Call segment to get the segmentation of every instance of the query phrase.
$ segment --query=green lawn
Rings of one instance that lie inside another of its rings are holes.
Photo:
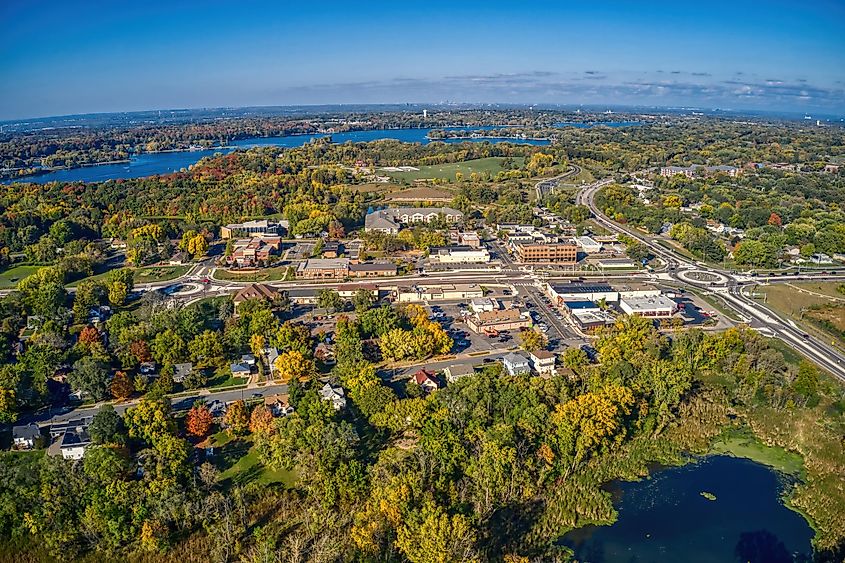
[[[127,268],[132,270],[134,274],[134,282],[136,285],[166,281],[175,279],[184,275],[190,270],[191,266],[187,265],[182,265],[178,266],[152,266],[136,268]],[[83,279],[88,280],[101,280],[106,278],[110,271],[108,271]],[[74,287],[84,280],[80,279],[69,283],[68,287]]]
[[[219,269],[215,271],[213,277],[218,280],[227,281],[255,282],[274,281],[286,280],[288,270],[291,266],[286,265],[261,269],[257,271],[248,273],[240,273],[233,271]]]
[[[788,317],[833,345],[845,346],[841,331],[845,330],[845,296],[837,291],[840,282],[796,282],[787,284],[780,283],[755,287],[754,291],[767,295],[765,303],[775,311]]]
[[[419,166],[419,170],[404,172],[393,172],[378,170],[378,174],[386,174],[396,181],[411,181],[423,179],[442,179],[454,181],[456,172],[461,172],[465,179],[469,179],[471,172],[481,173],[488,172],[494,175],[499,172],[507,169],[501,166],[506,157],[490,157],[457,163]],[[512,157],[515,167],[521,167],[525,158],[520,157]]]
[[[35,273],[36,271],[45,266],[33,265],[19,265],[7,269],[0,273],[0,289],[5,289],[15,287],[19,281]]]
[[[214,388],[231,387],[231,386],[246,385],[248,381],[247,378],[237,377],[233,377],[230,370],[229,365],[219,368],[209,380],[208,387]]]
[[[216,450],[214,456],[215,464],[220,471],[220,479],[225,485],[243,485],[251,482],[255,482],[265,485],[279,482],[287,487],[293,486],[296,478],[294,472],[282,470],[276,470],[265,466],[259,459],[259,454],[248,437],[232,440],[227,440],[219,446],[215,445]],[[212,438],[216,440],[217,434]]]

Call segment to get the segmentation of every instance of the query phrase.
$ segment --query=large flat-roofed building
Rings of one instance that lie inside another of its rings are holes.
[[[583,308],[585,309],[573,309],[570,313],[570,318],[581,331],[588,333],[603,327],[613,325],[616,319],[609,313],[598,308],[592,309]]]
[[[372,277],[395,276],[398,270],[396,264],[391,262],[365,262],[361,263],[349,263],[349,276],[358,278],[367,277]]]
[[[521,262],[538,263],[552,263],[569,264],[574,265],[577,261],[577,245],[571,241],[566,242],[548,243],[520,243],[515,246],[517,257]]]
[[[547,284],[546,289],[547,296],[557,305],[561,305],[566,301],[585,301],[596,302],[603,299],[608,302],[616,302],[619,298],[619,293],[608,284],[600,282],[570,282],[568,283],[561,283]]]
[[[406,302],[441,301],[454,300],[466,300],[483,297],[483,292],[482,287],[476,284],[442,284],[444,285],[412,286],[400,286],[395,290],[394,297],[396,301],[401,303]]]
[[[250,235],[275,235],[280,233],[280,231],[287,230],[288,223],[284,221],[275,222],[264,219],[224,225],[221,229],[221,238],[226,239],[236,236]]]
[[[467,318],[466,322],[468,327],[476,333],[511,330],[532,327],[532,322],[530,317],[527,313],[515,308],[508,309],[487,311],[475,313]]]
[[[627,314],[653,318],[667,318],[672,316],[677,310],[677,304],[672,300],[662,295],[654,296],[624,296],[620,299],[619,306]]]
[[[300,278],[307,279],[323,279],[327,278],[334,279],[346,277],[349,273],[349,259],[343,258],[336,258],[334,259],[310,259],[299,264],[296,275]]]
[[[431,261],[435,263],[447,264],[456,263],[486,263],[490,261],[490,255],[487,249],[483,248],[474,248],[470,246],[450,246],[446,247],[431,247],[429,256]]]
[[[668,166],[660,167],[660,175],[666,177],[671,177],[677,175],[683,175],[689,178],[693,178],[697,175],[704,175],[718,173],[725,173],[730,176],[734,177],[740,174],[740,169],[733,166],[720,165],[714,166],[692,165],[688,167]]]
[[[575,238],[577,246],[580,247],[583,252],[587,254],[593,254],[601,252],[602,248],[602,244],[591,237],[587,236],[579,236]]]
[[[462,212],[448,207],[432,208],[422,208],[402,207],[400,208],[391,208],[375,211],[366,215],[365,220],[365,231],[380,231],[395,235],[403,225],[418,223],[430,223],[440,218],[448,224],[462,223],[464,216]]]

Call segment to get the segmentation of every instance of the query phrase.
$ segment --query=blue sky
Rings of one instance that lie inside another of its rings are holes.
[[[189,1],[1,0],[0,5],[0,120],[65,114],[171,108],[335,103],[476,102],[623,104],[845,113],[845,1],[700,2],[662,1],[573,2],[555,1],[513,2],[406,1],[382,2]]]

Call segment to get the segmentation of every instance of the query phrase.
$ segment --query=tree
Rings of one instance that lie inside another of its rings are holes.
[[[317,303],[318,307],[323,308],[331,312],[336,312],[342,308],[342,300],[336,290],[325,288],[319,291],[317,295]]]
[[[524,330],[519,333],[523,349],[529,352],[533,352],[547,347],[548,343],[546,336],[537,330],[530,329]]]
[[[316,373],[316,369],[313,360],[308,359],[299,350],[290,350],[279,355],[275,362],[275,368],[276,378],[283,383],[295,380],[301,381],[310,377]]]
[[[779,227],[783,226],[782,225],[782,220],[780,216],[776,213],[772,212],[769,217],[768,222],[767,220],[768,225]]]
[[[102,337],[99,331],[95,327],[91,326],[87,326],[83,328],[78,337],[78,342],[83,345],[87,348],[96,342],[100,342]]]
[[[154,359],[161,364],[176,364],[186,356],[186,346],[184,340],[175,332],[171,328],[157,334],[152,343],[151,349]]]
[[[423,507],[419,515],[411,521],[402,522],[397,533],[396,545],[411,563],[439,563],[449,561],[470,561],[478,559],[477,535],[468,518],[461,514],[449,515],[442,507],[428,501]]]
[[[109,443],[122,442],[123,428],[123,421],[111,404],[104,404],[94,416],[89,427],[89,435],[95,444],[104,444]]]
[[[136,359],[140,363],[149,362],[152,358],[149,347],[146,341],[142,340],[136,340],[130,343],[130,352]]]
[[[108,368],[104,363],[89,356],[86,356],[74,363],[72,372],[68,376],[68,382],[73,389],[80,390],[88,394],[96,401],[100,401],[105,399],[109,396],[109,391],[107,386],[109,373]]]
[[[128,376],[124,371],[117,371],[114,376],[109,386],[112,396],[117,399],[122,400],[131,396],[134,391],[134,385],[130,376]]]
[[[589,356],[580,348],[571,347],[564,351],[562,359],[564,366],[577,373],[582,368],[590,364]]]
[[[203,438],[207,436],[210,431],[213,424],[213,417],[208,407],[204,401],[196,401],[187,414],[185,423],[187,433],[198,438]]]
[[[356,310],[359,314],[371,308],[375,301],[375,297],[372,292],[366,289],[358,289],[355,293],[352,299],[353,304]]]
[[[127,427],[129,436],[153,445],[164,436],[171,435],[175,432],[175,423],[172,417],[170,402],[166,399],[152,399],[145,396],[137,406],[126,410],[124,421]]]
[[[191,358],[198,368],[205,368],[215,366],[222,364],[224,360],[223,345],[219,332],[209,330],[205,330],[191,341],[188,346]]]
[[[229,404],[223,420],[224,425],[227,427],[229,433],[233,435],[241,435],[245,434],[248,428],[248,417],[246,405],[243,400],[238,400]]]
[[[129,293],[129,288],[125,283],[118,281],[114,281],[107,284],[108,298],[110,303],[115,306],[120,306],[124,305]]]
[[[251,433],[259,435],[268,436],[275,430],[273,415],[265,405],[258,405],[253,410],[250,417],[249,429]]]
[[[273,335],[270,342],[281,351],[296,351],[305,357],[310,357],[312,353],[312,344],[311,333],[308,327],[301,323],[295,323],[288,321],[280,326]]]
[[[204,255],[208,251],[209,245],[207,239],[201,234],[199,234],[189,240],[187,244],[186,251],[195,258]]]

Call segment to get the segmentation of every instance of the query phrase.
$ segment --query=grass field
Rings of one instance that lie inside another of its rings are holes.
[[[130,268],[134,274],[134,283],[137,285],[172,280],[180,277],[184,275],[190,270],[190,266],[185,265],[179,266],[153,266],[137,268]],[[106,271],[96,275],[78,280],[69,283],[67,287],[74,287],[84,280],[98,280],[105,279],[108,275],[110,271]]]
[[[836,282],[799,282],[786,284],[781,283],[758,287],[755,291],[766,295],[766,303],[774,310],[805,326],[808,330],[824,337],[826,341],[834,342],[845,346],[845,295],[838,292],[837,287],[843,284]]]
[[[257,451],[250,440],[245,438],[231,440],[224,431],[211,437],[210,442],[219,452],[215,452],[215,464],[220,471],[220,479],[225,486],[232,485],[242,485],[252,482],[256,482],[262,484],[281,483],[289,487],[295,482],[296,477],[293,472],[281,470],[275,470],[262,464]]]
[[[499,172],[506,169],[501,166],[506,157],[491,157],[457,163],[422,166],[417,171],[399,172],[387,172],[379,171],[380,174],[385,174],[397,181],[411,181],[425,179],[442,179],[454,181],[456,172],[462,173],[465,179],[469,179],[472,172],[481,173],[487,172],[494,175]],[[521,166],[524,160],[522,157],[513,157],[514,165]]]
[[[292,266],[276,266],[278,267],[265,268],[257,271],[246,273],[240,273],[233,271],[219,269],[214,272],[213,277],[218,280],[227,281],[255,282],[274,281],[278,281],[287,279],[288,268]]]
[[[19,281],[34,273],[43,266],[33,265],[18,265],[0,272],[0,289],[5,289],[15,287]]]

